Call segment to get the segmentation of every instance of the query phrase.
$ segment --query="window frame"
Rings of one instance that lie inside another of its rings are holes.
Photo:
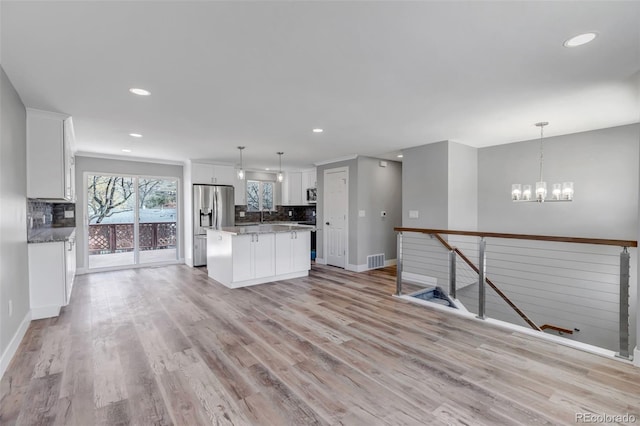
[[[245,194],[247,202],[247,212],[255,212],[266,211],[273,212],[277,211],[276,206],[276,188],[275,181],[268,180],[252,179],[246,179],[245,184]],[[249,182],[258,182],[258,209],[254,210],[250,208],[249,199]],[[264,185],[271,185],[272,189],[272,204],[271,208],[264,208]]]

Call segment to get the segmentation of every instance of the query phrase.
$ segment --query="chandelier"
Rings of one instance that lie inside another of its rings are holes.
[[[543,139],[543,128],[549,124],[548,122],[539,122],[534,125],[540,128],[540,154],[539,181],[535,183],[535,193],[532,193],[532,186],[527,184],[512,184],[512,189],[511,193],[512,201],[517,202],[548,202],[569,201],[573,201],[574,189],[573,182],[553,183],[552,185],[551,198],[547,198],[548,193],[547,188],[547,184],[543,179],[544,152]]]

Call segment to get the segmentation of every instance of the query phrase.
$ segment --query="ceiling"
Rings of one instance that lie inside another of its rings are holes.
[[[245,168],[278,167],[277,151],[284,151],[282,168],[302,168],[318,162],[359,154],[391,159],[404,148],[445,140],[481,147],[537,138],[536,121],[549,121],[545,135],[557,135],[640,122],[640,2],[479,2],[348,2],[253,2],[171,1],[106,2],[12,1],[1,1],[1,64],[26,106],[71,114],[74,121],[79,152],[174,161],[197,159],[230,164],[239,163],[238,145],[244,145]],[[562,45],[567,38],[591,30],[600,35],[590,44],[570,49]],[[140,97],[128,93],[131,86],[151,90],[152,96]],[[142,133],[140,140],[129,136],[130,132]],[[325,129],[321,134],[311,132],[316,126]]]

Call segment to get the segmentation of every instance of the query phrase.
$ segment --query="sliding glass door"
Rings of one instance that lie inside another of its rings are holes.
[[[176,248],[177,236],[177,178],[164,178],[89,174],[87,178],[88,256],[90,269],[116,267],[145,263],[154,263],[174,261],[179,257]]]
[[[139,208],[138,213],[138,233],[139,263],[153,263],[177,260],[176,245],[177,211],[177,180],[171,179],[139,178],[138,183]]]

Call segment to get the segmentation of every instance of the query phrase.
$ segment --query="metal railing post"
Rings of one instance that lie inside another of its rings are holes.
[[[485,319],[485,290],[486,268],[486,258],[485,253],[486,245],[486,241],[484,237],[481,237],[479,244],[479,270],[478,274],[479,278],[478,297],[478,318]]]
[[[403,233],[398,231],[397,238],[397,268],[396,291],[396,295],[400,296],[402,293],[402,271],[403,267],[402,250],[402,245]]]
[[[630,259],[630,254],[627,249],[627,247],[623,247],[623,250],[620,254],[620,275],[619,273],[620,289],[619,316],[619,353],[616,355],[621,358],[629,359],[630,354],[629,345],[629,281]]]
[[[449,250],[449,294],[452,298],[456,299],[456,253],[455,249]]]

